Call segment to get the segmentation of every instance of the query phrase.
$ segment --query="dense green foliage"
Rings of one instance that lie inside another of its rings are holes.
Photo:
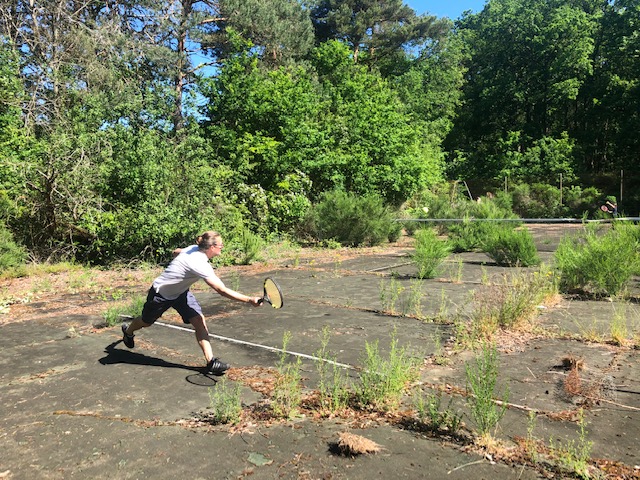
[[[619,195],[621,171],[626,183],[619,211],[635,213],[640,203],[640,190],[631,183],[640,148],[640,128],[638,0],[604,2],[563,0],[489,0],[479,14],[468,14],[454,22],[416,13],[401,2],[330,0],[307,3],[294,0],[221,0],[216,3],[188,1],[73,3],[51,0],[39,2],[0,0],[0,219],[35,259],[66,258],[102,263],[120,259],[164,259],[175,245],[189,242],[206,227],[220,230],[241,251],[246,229],[263,238],[296,234],[326,193],[338,190],[367,199],[377,198],[392,210],[407,206],[409,217],[451,214],[459,218],[503,218],[510,207],[523,216],[591,215],[606,195]],[[436,185],[449,178],[495,192],[495,199],[472,207],[452,201],[421,205]],[[344,236],[346,244],[368,244],[393,233]],[[471,235],[456,248],[478,248]],[[511,188],[501,196],[495,191],[502,182]]]

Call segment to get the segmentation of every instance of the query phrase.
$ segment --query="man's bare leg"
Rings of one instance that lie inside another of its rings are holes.
[[[205,321],[204,317],[200,316],[196,316],[189,320],[190,324],[194,327],[195,331],[196,339],[205,357],[206,362],[209,363],[213,358],[213,354],[211,345],[209,339],[209,332],[207,327]]]
[[[147,324],[142,321],[141,317],[137,317],[132,320],[132,321],[128,326],[126,330],[126,334],[129,335],[133,335],[135,331],[140,330],[138,329],[145,328],[151,326],[150,324]]]

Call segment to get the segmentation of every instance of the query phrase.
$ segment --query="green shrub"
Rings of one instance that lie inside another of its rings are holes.
[[[15,242],[12,234],[4,225],[0,225],[0,272],[13,268],[19,267],[23,265],[27,259],[27,253],[25,248]]]
[[[339,242],[344,246],[371,246],[378,245],[399,233],[400,225],[394,220],[397,214],[384,205],[382,198],[372,194],[360,197],[340,190],[335,190],[323,194],[319,202],[312,207],[306,222],[307,234],[317,241],[323,241],[331,239]]]
[[[473,251],[481,248],[485,239],[495,226],[495,222],[485,221],[476,221],[469,218],[465,217],[461,223],[450,224],[447,228],[447,232],[453,252],[463,252]]]
[[[540,264],[540,259],[531,233],[526,229],[517,230],[508,225],[500,224],[495,224],[491,230],[483,240],[482,245],[483,251],[500,266],[519,266],[526,267]]]
[[[621,222],[615,222],[613,227],[604,233],[593,227],[585,228],[584,233],[578,236],[563,238],[555,253],[555,260],[559,273],[559,284],[561,291],[566,292],[582,291],[596,295],[605,295],[614,296],[622,293],[628,284],[633,274],[639,270],[640,264],[638,249],[638,226]]]
[[[418,268],[418,278],[434,278],[438,273],[443,261],[451,252],[451,248],[447,241],[438,238],[435,230],[430,228],[418,230],[415,235],[415,251],[413,255],[413,259]]]

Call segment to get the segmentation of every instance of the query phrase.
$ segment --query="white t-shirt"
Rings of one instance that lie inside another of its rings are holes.
[[[154,290],[167,299],[171,300],[177,298],[181,294],[189,289],[192,284],[201,279],[216,277],[213,267],[209,262],[207,255],[199,249],[197,245],[192,245],[185,248],[176,256],[159,277],[154,280],[153,285]]]

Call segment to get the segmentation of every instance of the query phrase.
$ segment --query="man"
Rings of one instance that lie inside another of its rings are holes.
[[[184,323],[191,324],[195,330],[196,339],[205,356],[207,373],[215,375],[223,375],[230,366],[214,356],[209,339],[209,334],[201,307],[189,289],[192,284],[201,279],[219,294],[228,298],[257,306],[261,305],[261,297],[249,297],[226,287],[216,274],[209,260],[214,257],[220,255],[223,245],[220,234],[214,231],[207,231],[197,238],[196,244],[180,249],[176,249],[173,253],[174,258],[160,276],[155,279],[148,293],[141,316],[134,318],[130,325],[122,324],[123,342],[128,348],[134,348],[134,332],[142,328],[149,327],[169,308],[174,308],[180,315]]]

